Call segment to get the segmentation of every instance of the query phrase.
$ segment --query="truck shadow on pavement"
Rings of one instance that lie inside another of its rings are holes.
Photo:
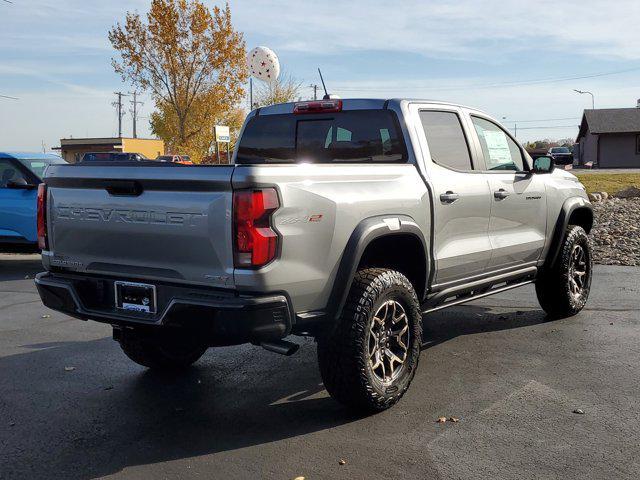
[[[361,420],[328,397],[322,385],[315,358],[316,348],[312,342],[302,340],[303,344],[297,356],[286,358],[249,346],[210,350],[196,366],[179,375],[163,375],[148,371],[131,363],[110,338],[96,340],[52,342],[23,346],[28,352],[0,358],[0,407],[3,478],[48,478],[86,479],[117,473],[127,467],[192,458],[280,441],[290,442],[286,450],[295,451],[299,436],[336,427]],[[472,305],[430,315],[425,325],[425,349],[462,335],[524,327],[546,321],[541,312],[494,314],[481,307]],[[429,368],[429,362],[423,362],[418,373]],[[395,415],[392,410],[381,415]]]
[[[38,273],[44,271],[41,260],[39,255],[2,255],[0,259],[0,281],[15,280],[24,280],[28,275],[28,278],[33,278]]]

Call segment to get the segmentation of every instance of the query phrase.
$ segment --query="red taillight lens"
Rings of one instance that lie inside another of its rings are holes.
[[[279,206],[278,196],[276,190],[272,188],[234,191],[233,198],[234,232],[234,262],[236,267],[241,268],[262,266],[274,259],[277,251],[278,235],[271,227],[271,217],[273,213]]]
[[[318,113],[325,113],[340,112],[342,109],[342,100],[336,99],[330,100],[310,101],[294,103],[293,114]]]
[[[48,247],[47,235],[46,220],[46,205],[47,189],[46,184],[42,183],[38,185],[37,204],[37,229],[38,247],[42,250],[46,250]]]

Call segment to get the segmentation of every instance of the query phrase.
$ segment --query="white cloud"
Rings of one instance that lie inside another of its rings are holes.
[[[461,0],[444,4],[440,1],[409,0],[397,2],[378,0],[354,0],[347,2],[293,2],[286,0],[233,1],[234,16],[247,32],[269,38],[274,48],[293,51],[334,53],[369,50],[413,52],[429,56],[451,55],[460,58],[494,62],[506,53],[530,49],[538,51],[551,50],[568,53],[631,59],[640,59],[640,29],[637,24],[640,13],[640,2],[633,0],[606,1],[594,0],[537,1]]]
[[[407,0],[393,2],[378,0],[324,1],[288,0],[230,0],[235,27],[244,32],[250,48],[256,41],[271,46],[284,57],[331,55],[342,73],[330,85],[344,87],[343,96],[412,96],[437,98],[477,106],[499,117],[526,119],[579,116],[589,99],[571,92],[571,88],[594,89],[597,106],[632,106],[639,95],[633,74],[557,84],[466,90],[464,86],[504,82],[495,71],[519,66],[507,80],[568,76],[579,62],[578,74],[618,70],[636,66],[628,60],[640,60],[639,0],[603,1],[599,0],[517,1],[482,0],[434,1]],[[21,97],[19,101],[3,101],[0,105],[0,148],[37,148],[42,140],[53,146],[62,136],[113,135],[116,123],[111,103],[114,90],[127,90],[111,69],[107,31],[117,21],[122,22],[126,11],[147,12],[150,0],[115,0],[104,2],[81,0],[29,0],[0,6],[3,23],[0,38],[0,93]],[[467,60],[472,69],[457,76],[443,69],[435,80],[411,75],[409,64],[401,75],[377,65],[377,52],[421,54],[437,67],[440,59]],[[549,54],[567,56],[566,67],[556,72],[537,69],[537,60]],[[359,58],[370,62],[365,72],[358,72],[340,56],[346,52]],[[522,132],[522,137],[565,136],[566,129],[546,130]],[[294,63],[285,67],[297,78],[305,75]],[[224,3],[220,0],[205,0],[210,5]],[[531,53],[530,58],[521,58],[523,50]],[[152,110],[151,102],[147,101],[144,110]]]

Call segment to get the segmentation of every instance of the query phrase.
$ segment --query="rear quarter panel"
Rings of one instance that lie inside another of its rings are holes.
[[[344,249],[351,235],[362,220],[379,215],[406,215],[412,218],[424,232],[430,231],[429,200],[427,189],[413,164],[343,164],[294,164],[290,165],[245,165],[236,167],[232,181],[234,189],[253,187],[274,187],[278,190],[281,206],[274,214],[273,225],[282,237],[278,259],[258,270],[238,269],[234,270],[234,282],[237,289],[247,291],[286,291],[292,299],[294,310],[300,312],[326,308],[327,303]]]

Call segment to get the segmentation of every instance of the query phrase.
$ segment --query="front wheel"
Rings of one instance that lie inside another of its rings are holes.
[[[341,316],[334,328],[318,340],[318,356],[321,375],[327,390],[332,397],[351,408],[371,412],[384,410],[396,403],[408,389],[417,367],[420,353],[422,330],[420,306],[413,286],[405,276],[396,271],[379,268],[360,269],[356,274]]]
[[[586,304],[590,291],[592,276],[592,254],[589,239],[584,229],[579,226],[570,226],[567,230],[555,265],[537,279],[536,284],[536,292],[540,304],[547,314],[554,318],[563,318],[575,315],[581,311]]]

